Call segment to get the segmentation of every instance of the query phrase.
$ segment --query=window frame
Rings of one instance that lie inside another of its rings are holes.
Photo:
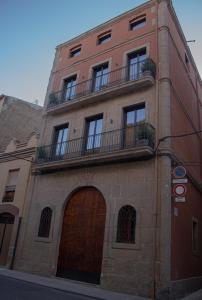
[[[112,31],[110,30],[108,31],[107,31],[97,36],[97,45],[101,45],[105,44],[111,40],[112,38]]]
[[[102,63],[98,65],[95,65],[92,69],[92,89],[91,87],[92,92],[97,92],[101,91],[104,87],[108,85],[109,81],[109,72],[110,74],[109,67],[109,63],[108,61],[103,63]],[[99,87],[100,88],[96,89],[96,79],[100,77],[101,83],[99,83]],[[108,83],[102,84],[102,81],[105,76],[107,77],[107,78],[106,82]],[[102,74],[98,76],[96,76],[97,71],[98,73],[100,68],[102,72]],[[105,74],[103,74],[103,70],[106,69],[107,69],[107,73]],[[107,68],[104,67],[107,66]]]
[[[112,240],[112,246],[111,244],[112,249],[118,249],[134,251],[140,251],[141,249],[141,244],[140,217],[140,212],[137,208],[136,211],[136,220],[135,239],[135,243],[121,243],[117,242],[116,238],[117,236],[117,229],[118,219],[118,215],[120,208],[126,205],[127,205],[131,206],[135,208],[134,203],[130,202],[126,204],[124,204],[118,207],[116,212],[113,216],[112,222],[113,221]]]
[[[147,51],[147,47],[146,46],[142,46],[144,47],[138,48],[139,49],[127,53],[127,64],[126,62],[127,68],[127,79],[128,81],[135,80],[139,79],[141,77],[142,73],[141,67],[141,63],[145,61],[148,57]],[[131,63],[132,59],[135,59],[133,58],[137,57],[137,61],[135,63]],[[145,57],[143,60],[139,59],[144,55]],[[135,74],[134,72],[135,68],[137,65],[137,70]],[[139,54],[144,51],[145,53],[146,54],[141,55]],[[133,69],[131,73],[131,68],[133,66]],[[135,78],[130,78],[133,76]]]
[[[67,147],[69,139],[69,123],[65,123],[63,124],[54,126],[53,128],[52,141],[52,151],[51,156],[58,157],[62,157],[67,151]],[[67,128],[67,137],[65,142],[58,143],[57,140],[57,139],[59,135],[59,133],[56,133],[63,129],[64,129]],[[61,144],[60,149],[60,153],[61,151],[61,147],[63,143],[66,143],[65,151],[66,150],[62,155],[61,152],[58,156],[56,153],[56,148],[58,144]]]
[[[72,101],[75,97],[76,93],[77,79],[77,74],[72,74],[72,75],[67,77],[63,79],[62,98],[64,101],[65,102]],[[68,83],[74,82],[73,81],[75,81],[75,82],[76,83],[72,85],[68,88],[66,87]],[[70,90],[70,95],[67,99],[66,94],[66,93],[69,88]],[[72,88],[73,90],[73,96],[72,93]],[[75,80],[74,79],[75,77]]]
[[[16,168],[14,169],[9,169],[7,176],[6,184],[4,189],[4,193],[2,198],[1,201],[3,203],[11,203],[15,201],[15,195],[17,184],[19,178],[20,168]],[[12,172],[18,172],[17,176],[16,183],[15,185],[8,185],[8,182],[10,175]],[[10,201],[5,201],[5,199],[9,198],[10,197],[11,201],[9,200]],[[11,194],[11,196],[7,196],[5,195],[7,194]]]
[[[76,46],[70,49],[69,52],[69,58],[72,58],[80,56],[81,52],[81,47],[82,49],[81,45],[77,45],[79,46]]]
[[[145,119],[137,122],[137,120],[133,125],[146,122],[146,103],[144,102],[140,102],[142,103],[139,103],[129,106],[123,108],[123,127],[126,128],[127,117],[127,113],[130,112],[134,111],[135,113],[135,119],[137,119],[137,111],[143,108],[144,108],[145,115]]]
[[[144,15],[143,15],[136,17],[129,21],[129,31],[135,31],[139,29],[141,29],[146,26],[147,22],[147,17],[145,13]],[[144,24],[139,27],[139,24],[136,24],[138,23],[141,22],[140,24],[142,23]],[[143,21],[143,22],[140,21],[144,20]]]
[[[53,231],[55,219],[55,207],[51,205],[45,205],[47,206],[42,206],[38,209],[40,209],[40,213],[38,214],[37,221],[35,227],[35,241],[37,242],[41,242],[48,243],[52,242],[53,238]],[[52,215],[50,225],[49,237],[42,237],[38,236],[39,226],[40,224],[41,214],[43,210],[44,209],[48,207],[52,210]]]
[[[133,206],[129,205],[124,205],[119,209],[118,213],[117,230],[116,243],[131,244],[135,244],[136,236],[136,210]],[[122,233],[122,229],[127,226],[127,230],[124,231],[125,237]],[[127,213],[127,217],[128,219],[123,215]]]
[[[100,150],[102,141],[103,125],[104,118],[103,113],[101,113],[94,116],[89,117],[85,119],[85,123],[84,138],[84,144],[83,148],[84,152],[85,153],[87,154],[92,152],[96,152]],[[89,132],[90,122],[97,121],[99,120],[102,120],[102,130],[100,134],[101,135],[100,139],[100,143],[99,147],[94,147],[96,132],[95,134],[96,129],[96,125],[94,129],[94,133],[93,135],[89,135],[88,132]],[[87,147],[88,139],[91,136],[93,136],[93,147],[88,149]]]

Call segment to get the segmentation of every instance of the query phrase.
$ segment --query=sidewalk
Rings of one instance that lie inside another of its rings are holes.
[[[93,297],[104,300],[150,300],[149,298],[145,298],[127,294],[123,294],[109,291],[102,289],[100,287],[85,283],[76,282],[74,281],[55,278],[44,277],[31,274],[8,269],[0,268],[0,275],[6,276],[11,278],[15,278],[15,279],[33,283],[48,287],[55,289],[69,292],[77,294],[86,296]]]
[[[182,299],[180,300],[202,300],[202,289],[199,290],[189,295]]]

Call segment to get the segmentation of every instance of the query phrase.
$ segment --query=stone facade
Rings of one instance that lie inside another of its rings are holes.
[[[39,135],[39,130],[42,112],[42,108],[22,100],[7,96],[1,96],[0,101],[0,167],[0,218],[2,218],[0,222],[0,232],[1,248],[0,263],[12,269],[13,266],[20,227],[23,223],[27,208],[27,203],[25,200],[31,177],[30,169],[32,160],[34,157]],[[12,225],[12,230],[6,228],[7,224],[3,220],[5,216],[14,217],[14,224],[9,224],[10,228]],[[16,172],[16,178],[11,180],[16,186],[9,186],[12,182],[8,182],[10,174],[12,171]],[[10,192],[9,191],[15,194],[10,197],[6,197],[6,192]]]

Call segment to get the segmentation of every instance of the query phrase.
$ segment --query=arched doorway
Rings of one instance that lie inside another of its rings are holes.
[[[7,261],[8,252],[9,248],[12,231],[15,218],[12,214],[8,213],[1,213],[0,216],[0,265],[6,265]]]
[[[57,276],[69,278],[76,280],[96,283],[100,282],[104,236],[106,211],[105,201],[101,193],[93,187],[85,187],[74,193],[68,202],[65,209],[59,252]]]

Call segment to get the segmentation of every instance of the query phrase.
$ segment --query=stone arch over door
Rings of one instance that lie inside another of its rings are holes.
[[[104,198],[100,192],[95,187],[83,187],[71,194],[64,210],[64,215],[61,236],[57,269],[57,276],[69,278],[76,280],[95,283],[99,283],[101,274],[103,251],[104,237],[106,213],[106,206]]]

